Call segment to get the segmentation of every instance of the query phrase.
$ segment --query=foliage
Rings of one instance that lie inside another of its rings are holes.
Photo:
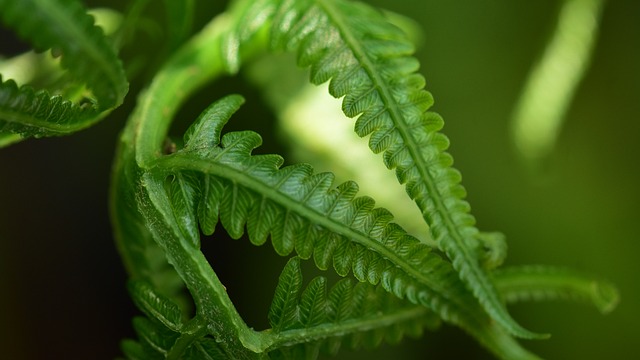
[[[519,345],[516,339],[539,339],[548,337],[523,328],[510,316],[504,301],[556,298],[587,299],[604,312],[611,311],[619,299],[614,286],[568,270],[545,267],[501,267],[507,250],[502,235],[478,231],[451,155],[446,152],[450,142],[441,131],[443,119],[429,109],[434,102],[425,85],[409,36],[398,26],[394,16],[361,3],[344,0],[238,0],[188,40],[195,3],[165,1],[173,36],[166,50],[172,52],[139,97],[137,105],[120,137],[112,176],[111,211],[118,249],[131,277],[129,288],[133,301],[145,315],[132,321],[139,340],[123,341],[123,354],[131,359],[180,358],[192,359],[317,358],[320,352],[335,354],[341,346],[375,348],[384,340],[396,344],[406,335],[419,337],[424,329],[435,330],[442,321],[461,327],[497,357],[512,359],[537,358]],[[285,165],[282,156],[252,154],[263,142],[257,132],[243,131],[223,133],[223,127],[245,100],[232,94],[213,103],[191,124],[181,141],[167,140],[174,115],[196,90],[222,76],[237,73],[246,62],[268,56],[268,52],[295,52],[299,66],[309,68],[311,84],[329,83],[329,94],[342,100],[343,114],[355,119],[355,132],[361,137],[369,136],[370,151],[382,154],[384,166],[394,171],[428,226],[432,244],[410,235],[394,222],[393,215],[366,196],[357,196],[358,187],[353,180],[336,185],[333,173],[316,173],[310,164]],[[7,80],[0,83],[0,144],[7,145],[22,138],[64,135],[92,125],[122,103],[128,88],[123,67],[116,54],[131,28],[127,15],[116,35],[108,38],[76,0],[0,1],[2,21],[32,43],[37,51],[52,50],[69,76],[39,90]],[[246,233],[250,243],[260,246],[270,240],[277,255],[291,256],[279,279],[268,314],[271,328],[257,332],[246,325],[201,249],[201,238],[223,229],[236,240]],[[311,259],[320,270],[331,270],[343,278],[329,289],[327,277],[315,277],[304,287],[300,261]]]

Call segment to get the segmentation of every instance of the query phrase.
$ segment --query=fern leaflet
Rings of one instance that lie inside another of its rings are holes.
[[[534,337],[511,320],[496,289],[509,298],[528,294],[508,283],[509,277],[488,277],[489,270],[501,264],[507,248],[501,235],[477,233],[457,172],[451,168],[451,157],[445,153],[447,138],[438,133],[443,120],[426,110],[432,103],[411,54],[412,48],[401,32],[386,23],[383,17],[365,6],[339,0],[295,1],[238,1],[229,13],[216,19],[168,61],[148,89],[123,134],[114,174],[114,207],[126,258],[145,260],[134,268],[136,277],[154,284],[147,287],[164,295],[142,294],[136,302],[150,318],[136,321],[141,343],[127,342],[131,356],[154,351],[158,357],[174,358],[193,353],[212,358],[313,358],[324,348],[331,353],[346,340],[375,345],[383,338],[397,339],[403,334],[404,319],[385,326],[374,325],[366,335],[349,330],[349,324],[363,324],[350,305],[377,285],[376,294],[416,316],[410,322],[432,313],[467,330],[500,358],[527,359],[536,358],[521,347],[511,335]],[[387,210],[376,208],[373,199],[355,196],[359,188],[352,181],[335,186],[332,173],[315,174],[308,164],[284,166],[281,156],[252,154],[262,141],[254,132],[233,132],[222,135],[222,127],[243,101],[238,95],[224,98],[205,110],[184,135],[184,147],[164,156],[161,147],[176,108],[199,86],[225,72],[235,72],[248,52],[261,51],[264,30],[271,25],[273,45],[298,51],[301,64],[311,66],[311,79],[316,83],[331,80],[331,94],[345,97],[343,107],[348,116],[358,116],[356,131],[363,136],[371,134],[371,148],[383,153],[387,166],[396,170],[451,262],[403,231]],[[284,256],[295,252],[301,259],[313,259],[319,269],[333,268],[340,276],[351,273],[360,282],[355,286],[345,279],[328,291],[325,278],[316,278],[303,290],[298,258],[293,258],[282,274],[269,316],[272,328],[259,333],[249,328],[237,312],[224,287],[200,250],[199,230],[211,235],[219,222],[234,239],[246,233],[253,244],[262,245],[270,239],[275,252]],[[160,286],[148,253],[161,250],[155,257],[171,264],[192,295],[196,313],[193,319],[179,323],[176,308],[163,302],[176,299]],[[171,346],[153,337],[156,333],[167,332],[165,337],[175,339]],[[545,276],[518,274],[525,281],[537,281]],[[548,287],[555,275],[551,275],[537,287]],[[248,14],[262,14],[261,18],[248,18]]]

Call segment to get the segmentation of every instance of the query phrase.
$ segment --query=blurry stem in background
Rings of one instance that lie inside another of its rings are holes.
[[[512,121],[512,136],[520,154],[533,165],[544,158],[552,151],[561,127],[563,119],[572,99],[576,89],[588,66],[598,30],[598,25],[604,0],[565,0],[560,11],[557,26],[539,62],[532,70],[516,107]]]

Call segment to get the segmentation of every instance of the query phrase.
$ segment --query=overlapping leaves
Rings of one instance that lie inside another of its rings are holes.
[[[273,33],[273,45],[297,52],[299,65],[311,67],[311,82],[319,84],[330,80],[329,91],[335,98],[343,97],[342,109],[348,117],[357,117],[355,131],[361,136],[369,136],[369,147],[376,153],[384,153],[384,164],[391,169],[395,169],[399,181],[406,185],[407,193],[417,204],[430,228],[432,237],[451,260],[460,277],[492,317],[514,335],[526,338],[537,338],[542,336],[524,329],[513,320],[504,306],[490,278],[480,264],[481,244],[469,204],[463,200],[466,193],[460,182],[460,173],[452,167],[452,158],[446,151],[450,141],[439,132],[444,122],[437,114],[427,111],[433,103],[431,95],[424,90],[425,80],[417,71],[420,63],[412,57],[413,47],[402,31],[389,23],[379,11],[359,3],[339,0],[322,0],[288,1],[284,0],[274,16]]]
[[[363,346],[374,349],[384,340],[393,344],[398,342],[406,335],[416,337],[420,335],[424,328],[434,329],[439,323],[439,318],[425,308],[404,302],[380,288],[364,283],[353,284],[352,279],[342,279],[327,291],[327,280],[323,277],[316,277],[303,289],[299,258],[292,258],[287,264],[280,277],[269,314],[269,319],[276,337],[280,337],[285,344],[289,338],[306,338],[304,344],[280,348],[270,354],[272,358],[309,358],[308,353],[314,354],[320,351],[335,354],[343,343],[352,348]]]
[[[352,181],[334,187],[332,174],[314,174],[308,165],[293,165],[281,168],[282,158],[275,155],[252,155],[251,151],[260,144],[260,137],[252,132],[230,132],[221,137],[222,126],[243,101],[239,96],[229,96],[211,105],[185,134],[185,148],[157,160],[154,169],[170,169],[167,174],[165,188],[173,208],[174,218],[182,237],[197,248],[199,244],[198,223],[205,234],[213,233],[218,218],[231,237],[240,238],[246,227],[250,242],[260,246],[270,238],[274,248],[281,255],[289,255],[294,249],[303,260],[313,257],[318,269],[332,268],[343,277],[350,272],[360,281],[378,284],[387,291],[412,303],[426,306],[445,320],[463,327],[489,347],[499,352],[502,346],[519,346],[515,343],[501,343],[489,329],[492,323],[475,299],[462,283],[450,264],[392,222],[392,216],[388,211],[374,207],[374,201],[367,197],[356,197],[357,187]]]
[[[407,297],[410,301],[427,305],[446,319],[457,319],[474,303],[469,304],[466,290],[457,277],[450,264],[392,222],[393,217],[388,211],[374,207],[374,201],[367,197],[356,197],[357,185],[350,181],[333,188],[333,176],[329,173],[314,174],[310,165],[300,164],[280,168],[283,161],[278,155],[251,155],[251,151],[260,144],[260,137],[252,132],[232,132],[220,137],[223,125],[242,102],[241,97],[229,96],[210,106],[186,133],[184,149],[157,161],[160,167],[174,169],[168,177],[166,188],[174,208],[175,216],[184,237],[197,246],[200,238],[195,224],[199,223],[204,234],[212,234],[218,218],[231,237],[240,238],[246,227],[250,242],[260,246],[270,239],[277,254],[287,255],[294,251],[303,259],[313,258],[319,269],[333,267],[338,274],[344,276],[351,272],[361,281],[381,285],[399,297]]]
[[[499,269],[493,274],[497,287],[507,302],[511,302],[531,300],[554,300],[558,299],[571,300],[577,300],[593,304],[601,313],[605,314],[611,311],[616,307],[619,300],[618,290],[609,282],[584,275],[574,270],[548,266],[530,265],[528,266],[510,267]]]
[[[412,47],[399,30],[388,24],[380,13],[363,5],[340,0],[241,1],[228,18],[220,17],[220,27],[228,30],[226,42],[218,37],[210,41],[223,49],[207,62],[234,73],[241,62],[244,42],[253,41],[263,26],[273,20],[272,45],[298,52],[301,65],[311,66],[311,80],[317,84],[331,79],[330,90],[334,96],[344,96],[343,109],[348,116],[359,116],[355,130],[362,136],[370,135],[371,149],[383,153],[386,166],[396,169],[398,178],[418,205],[437,240],[449,259],[445,259],[400,229],[386,210],[376,208],[372,198],[356,197],[357,187],[352,181],[334,187],[331,173],[315,174],[309,165],[284,166],[281,156],[251,154],[262,141],[254,132],[232,132],[221,136],[222,126],[243,101],[237,96],[228,97],[209,107],[185,134],[184,148],[165,156],[151,144],[159,144],[171,118],[162,111],[156,111],[174,87],[186,92],[193,91],[188,56],[180,56],[144,96],[141,108],[126,131],[128,160],[137,167],[137,205],[155,239],[194,297],[194,303],[222,350],[288,358],[315,357],[320,348],[334,349],[346,333],[308,337],[316,329],[355,322],[358,316],[336,319],[339,309],[354,310],[343,299],[356,299],[352,293],[379,283],[380,295],[406,309],[432,311],[442,319],[463,327],[500,358],[534,359],[511,336],[535,337],[511,320],[492,281],[510,300],[535,294],[511,285],[510,278],[540,281],[528,290],[547,291],[554,296],[561,293],[553,283],[556,277],[518,272],[490,279],[487,272],[502,263],[505,248],[501,236],[479,234],[464,198],[459,173],[451,167],[452,159],[445,151],[449,141],[439,132],[443,119],[427,110],[433,103],[417,70],[417,61],[411,57]],[[219,222],[234,239],[246,233],[251,242],[260,246],[270,239],[277,254],[288,255],[295,251],[301,259],[313,259],[319,269],[333,268],[340,275],[352,274],[362,283],[354,286],[346,279],[327,292],[325,279],[316,277],[303,292],[296,259],[283,272],[269,316],[273,329],[259,333],[245,326],[222,285],[200,251],[200,231],[211,235]],[[155,316],[155,323],[176,333],[174,316]],[[356,338],[370,330],[363,326],[352,335]],[[169,89],[162,88],[168,78],[177,79]],[[153,348],[167,349],[158,341],[148,341]],[[363,336],[375,345],[381,336]],[[151,340],[153,331],[138,331]],[[394,334],[391,323],[382,333]],[[396,305],[383,305],[385,310],[394,311]],[[141,305],[156,303],[149,296]]]
[[[177,304],[165,297],[155,292],[149,284],[143,281],[132,281],[129,285],[129,291],[138,308],[144,312],[147,317],[136,317],[132,322],[139,341],[125,340],[122,344],[122,350],[128,359],[144,359],[148,360],[173,358],[198,360],[203,359],[212,359],[225,360],[229,358],[212,337],[207,337],[203,326],[197,317],[187,322],[182,321],[183,316]]]

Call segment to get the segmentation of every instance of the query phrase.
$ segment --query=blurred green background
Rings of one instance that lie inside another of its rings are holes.
[[[509,138],[509,119],[529,70],[540,55],[556,21],[560,1],[440,1],[380,0],[370,2],[413,18],[424,32],[417,53],[428,88],[437,100],[434,109],[444,117],[453,155],[480,228],[505,232],[509,243],[508,264],[546,264],[567,266],[614,281],[621,291],[622,301],[614,312],[604,317],[587,305],[568,303],[531,303],[512,306],[513,316],[529,329],[552,333],[549,341],[526,342],[525,346],[548,359],[628,359],[636,357],[640,311],[637,219],[640,214],[640,173],[638,157],[640,150],[640,2],[635,0],[607,1],[592,62],[571,104],[555,153],[538,172],[531,172],[519,162]],[[117,135],[136,101],[134,94],[146,83],[144,70],[133,79],[126,103],[95,127],[69,137],[26,141],[0,151],[0,352],[5,359],[111,359],[119,355],[119,340],[134,335],[129,321],[137,313],[124,290],[126,277],[111,238],[107,204],[110,167]],[[230,241],[217,234],[202,245],[249,325],[264,327],[271,294],[285,259],[277,258],[269,247],[255,248],[246,241]],[[257,90],[240,77],[224,79],[203,90],[182,109],[178,117],[186,124],[215,98],[237,91],[249,99],[228,128],[258,130],[264,137],[263,151],[286,153],[287,148],[273,130],[275,121]],[[458,329],[447,327],[398,346],[360,353],[362,359],[448,359],[452,358],[489,359],[489,355]],[[122,50],[125,63],[161,61],[162,54],[157,48],[166,34],[151,22],[136,38],[135,46]],[[197,28],[225,7],[225,2],[199,2]],[[87,1],[88,7],[109,6],[121,11],[127,8],[123,1]],[[150,4],[144,17],[162,19],[161,5]],[[3,31],[0,52],[17,45],[11,35]],[[267,270],[254,267],[259,260],[271,265]],[[264,283],[264,289],[252,289],[251,283]],[[344,352],[342,358],[356,358],[356,354]],[[132,57],[134,50],[146,58]]]

